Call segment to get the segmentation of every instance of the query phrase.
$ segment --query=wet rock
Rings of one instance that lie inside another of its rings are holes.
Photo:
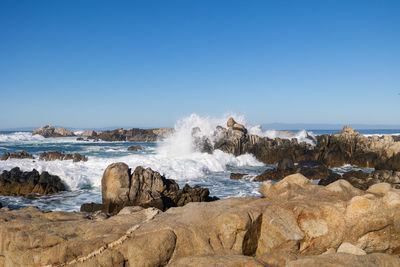
[[[85,212],[92,213],[98,211],[103,211],[104,209],[103,204],[95,203],[91,202],[93,203],[85,203],[81,205],[80,210],[81,212]]]
[[[300,173],[306,177],[312,180],[323,180],[327,179],[330,181],[335,181],[341,178],[341,176],[333,172],[328,168],[324,165],[317,161],[308,160],[299,162],[296,167],[291,160],[287,159],[282,159],[278,165],[278,168],[265,170],[265,172],[255,177],[253,181],[266,181],[270,180],[274,181],[278,181],[291,174]]]
[[[86,156],[78,153],[70,154],[66,154],[66,155],[58,151],[51,151],[49,152],[44,152],[40,154],[39,159],[42,160],[48,161],[61,160],[73,160],[73,162],[87,161],[88,159]]]
[[[235,173],[231,173],[230,175],[230,179],[235,180],[239,180],[243,178],[245,176],[249,174]]]
[[[1,157],[0,160],[5,160],[14,158],[19,159],[29,158],[30,159],[34,159],[33,155],[30,154],[24,151],[20,151],[20,152],[9,153],[9,152],[4,153]]]
[[[60,178],[58,176],[52,175],[45,171],[40,174],[37,170],[35,170],[28,172],[22,172],[17,166],[9,171],[4,170],[0,177],[0,195],[23,196],[31,194],[39,194],[43,195],[52,194],[61,191],[65,191],[66,189]]]
[[[138,145],[134,146],[129,146],[127,150],[130,151],[138,151],[143,150],[142,146],[141,145]]]
[[[132,174],[128,166],[123,163],[113,163],[107,167],[103,175],[102,182],[102,199],[106,212],[113,214],[118,213],[123,207],[128,206],[156,207],[161,210],[165,210],[171,207],[182,206],[190,202],[195,202],[212,201],[214,198],[209,197],[209,192],[207,188],[203,188],[198,186],[192,187],[185,185],[183,189],[179,189],[178,183],[170,179],[167,179],[149,168],[145,169],[139,166],[135,170]]]
[[[55,128],[48,125],[45,125],[33,131],[33,135],[37,134],[42,136],[46,138],[51,137],[68,137],[75,136],[75,134],[71,131],[67,130],[64,128],[60,127],[56,129]]]
[[[285,158],[283,159],[278,162],[278,167],[276,167],[280,170],[290,170],[295,169],[294,163],[292,159],[289,159]]]

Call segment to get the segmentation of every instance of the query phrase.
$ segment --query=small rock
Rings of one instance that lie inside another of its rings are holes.
[[[235,173],[231,173],[230,175],[230,179],[235,180],[239,180],[243,178],[245,176],[249,174]]]
[[[138,151],[143,150],[142,146],[141,145],[138,145],[134,146],[129,146],[127,150],[130,151]]]
[[[337,250],[338,253],[347,253],[355,255],[366,255],[366,252],[360,248],[355,246],[350,243],[346,242],[345,242],[341,244]]]

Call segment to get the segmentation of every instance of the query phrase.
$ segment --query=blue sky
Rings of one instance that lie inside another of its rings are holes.
[[[263,1],[89,1],[14,1],[1,0],[0,5],[0,92],[1,97],[0,128],[35,126],[50,124],[78,127],[132,126],[142,127],[172,126],[176,120],[192,113],[219,117],[229,112],[245,115],[248,121],[255,123],[283,122],[288,123],[389,124],[400,125],[400,1]]]

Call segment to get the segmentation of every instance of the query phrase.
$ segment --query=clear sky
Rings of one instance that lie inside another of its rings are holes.
[[[177,119],[192,113],[219,117],[228,112],[243,114],[252,123],[284,122],[289,123],[400,124],[400,1],[335,0],[313,1],[226,0],[139,1],[59,0],[40,1],[0,0],[0,94],[1,98],[0,128],[34,126],[49,124],[76,127],[135,126],[139,127],[172,126]]]

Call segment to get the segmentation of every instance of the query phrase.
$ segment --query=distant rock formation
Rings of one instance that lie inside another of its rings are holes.
[[[166,137],[172,133],[172,129],[165,128],[153,129],[143,129],[135,128],[127,130],[120,128],[110,131],[96,132],[92,131],[90,136],[88,134],[88,139],[100,140],[105,141],[121,141],[142,142],[153,142]]]
[[[22,172],[17,166],[9,171],[4,170],[0,177],[0,195],[17,196],[23,196],[31,194],[38,194],[45,195],[52,194],[57,192],[66,190],[66,189],[60,178],[58,176],[52,175],[45,171],[40,174],[37,170],[35,170],[28,172]]]
[[[53,137],[68,137],[75,136],[75,134],[73,132],[61,127],[60,127],[56,129],[54,127],[47,125],[45,125],[33,131],[34,136],[36,134],[37,134],[42,136],[46,138]]]
[[[236,123],[234,119],[230,118],[227,123],[227,128],[219,126],[215,130],[213,138],[216,142],[212,142],[206,137],[197,137],[194,142],[200,150],[209,153],[216,149],[238,156],[247,153],[251,153],[259,160],[267,164],[275,164],[285,158],[298,162],[308,160],[318,161],[329,167],[335,167],[350,164],[362,167],[374,168],[381,169],[400,170],[400,141],[395,137],[388,135],[381,137],[367,137],[356,132],[351,128],[346,125],[340,133],[331,135],[321,135],[316,137],[316,146],[305,142],[299,143],[296,138],[290,139],[284,139],[278,138],[272,139],[249,134],[247,130],[243,125]]]
[[[183,189],[179,189],[178,183],[171,179],[167,179],[149,168],[145,169],[139,166],[135,170],[132,175],[128,166],[124,163],[113,163],[107,167],[103,175],[102,182],[102,201],[106,212],[112,214],[116,213],[126,206],[156,207],[161,210],[165,210],[171,207],[182,206],[190,202],[205,202],[215,200],[215,198],[209,197],[209,190],[198,186],[192,187],[185,185]]]
[[[88,159],[86,156],[78,153],[70,154],[66,154],[66,155],[60,152],[56,151],[52,151],[48,152],[44,152],[40,154],[39,159],[42,160],[48,161],[61,160],[73,160],[73,162],[87,161]]]
[[[0,160],[4,161],[10,159],[16,158],[17,159],[23,159],[25,158],[34,159],[33,155],[30,154],[24,151],[20,151],[20,152],[9,153],[9,152],[4,153],[1,157]]]

